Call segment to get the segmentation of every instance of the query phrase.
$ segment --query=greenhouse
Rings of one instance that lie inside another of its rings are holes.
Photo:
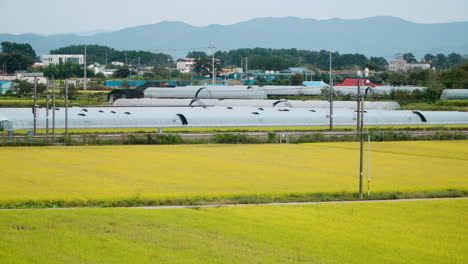
[[[440,99],[441,100],[453,100],[468,99],[468,89],[444,89],[442,93]]]
[[[194,108],[162,107],[93,107],[83,108],[76,107],[68,109],[68,128],[156,128],[183,127],[266,127],[309,126],[329,126],[329,112],[325,109],[298,108],[294,109],[287,108],[257,107],[216,107],[206,108],[200,107]],[[375,110],[366,110],[364,114],[364,125],[384,126],[413,125],[468,125],[468,112],[397,111]],[[33,115],[30,108],[0,108],[0,122],[2,131],[24,129],[33,130]],[[355,110],[337,109],[334,113],[334,126],[355,126],[357,115]],[[65,123],[65,108],[56,108],[55,128],[63,130]],[[46,109],[40,108],[37,112],[37,129],[46,129]],[[49,111],[49,127],[52,127],[52,116]]]
[[[378,86],[372,87],[364,86],[362,87],[361,88],[363,93],[365,93],[369,95],[388,95],[392,93],[394,91],[401,90],[399,91],[412,92],[419,90],[421,91],[427,88],[425,87],[402,86]],[[333,89],[336,93],[344,95],[356,95],[357,93],[358,88],[355,86],[335,86],[337,87],[333,87]]]
[[[144,92],[144,98],[190,98],[213,99],[229,98],[242,99],[266,99],[267,95],[265,91],[248,86],[230,86],[220,87],[198,86],[189,86],[185,87],[165,88],[147,88]]]
[[[329,108],[330,104],[329,101],[322,101],[316,100],[312,101],[290,100],[261,100],[249,99],[245,100],[239,99],[155,99],[145,98],[143,99],[120,99],[114,102],[112,106],[121,107],[183,107],[213,107],[217,106],[234,107],[244,106],[247,107],[265,107],[288,108]],[[395,102],[377,102],[365,101],[365,109],[394,110],[399,109],[400,105]],[[333,101],[333,107],[335,108],[356,109],[357,105],[356,101]]]

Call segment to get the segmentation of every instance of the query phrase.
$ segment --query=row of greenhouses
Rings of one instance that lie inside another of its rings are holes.
[[[329,101],[310,100],[305,101],[299,100],[269,100],[247,99],[169,99],[147,98],[140,99],[119,99],[113,103],[113,106],[120,107],[242,107],[263,107],[286,108],[329,108],[330,104]],[[392,110],[400,109],[400,105],[396,102],[385,102],[365,101],[365,109]],[[356,101],[333,101],[333,108],[356,109]]]
[[[269,96],[295,96],[299,95],[318,96],[327,93],[328,86],[242,86],[187,86],[183,87],[164,88],[154,87],[147,88],[144,92],[144,98],[186,98],[209,99],[265,99]],[[418,90],[424,90],[426,87],[409,87],[405,86],[401,87],[385,86],[368,87],[362,86],[362,92],[370,96],[375,95],[388,95],[394,91],[399,90],[410,92]],[[349,95],[353,96],[357,94],[358,88],[354,86],[337,86],[332,89],[337,95]]]
[[[68,109],[68,128],[82,129],[101,128],[166,128],[189,127],[280,127],[303,126],[327,126],[329,122],[329,111],[325,109],[297,108],[230,107],[192,108],[185,107],[181,108],[177,107],[95,107],[81,108],[76,107]],[[376,110],[367,110],[364,114],[364,125],[381,126],[426,125],[468,125],[468,113],[464,112],[399,111]],[[30,108],[0,108],[0,122],[2,131],[33,129],[34,118]],[[357,112],[349,109],[338,109],[334,111],[333,117],[335,126],[352,126],[356,124]],[[55,125],[56,129],[65,127],[65,108],[58,108],[55,112]],[[46,109],[40,108],[37,112],[37,129],[46,129]],[[51,127],[51,119],[49,119],[49,127]]]

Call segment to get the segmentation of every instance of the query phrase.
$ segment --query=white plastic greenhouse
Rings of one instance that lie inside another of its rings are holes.
[[[183,108],[173,107],[90,107],[86,108],[69,108],[68,128],[157,128],[180,127],[263,127],[268,126],[275,127],[298,126],[327,126],[329,122],[329,111],[324,109],[309,109],[305,108],[297,109],[282,108],[242,107]],[[369,110],[365,112],[365,125],[395,125],[447,125],[468,124],[468,112],[399,111]],[[33,115],[30,108],[0,108],[0,122],[2,130],[33,129]],[[352,126],[356,124],[356,110],[338,109],[334,111],[334,125],[339,126]],[[42,129],[46,128],[45,108],[38,109],[37,129]],[[64,107],[56,111],[56,129],[64,128]]]
[[[382,86],[370,87],[364,86],[360,88],[363,89],[362,92],[366,92],[367,90],[367,94],[372,95],[389,95],[392,91],[396,91],[399,90],[409,92],[414,92],[415,90],[419,90],[421,91],[427,88],[425,87],[401,86]],[[356,95],[357,93],[358,88],[355,86],[335,86],[333,88],[336,93],[339,93],[343,95]]]
[[[440,99],[441,100],[453,100],[464,99],[468,99],[468,89],[444,89],[442,93]]]
[[[259,89],[255,89],[249,86],[226,86],[218,87],[189,86],[185,87],[163,88],[147,88],[144,92],[144,98],[191,98],[214,99],[228,98],[243,99],[266,99],[267,95],[264,90]]]
[[[274,107],[279,108],[283,107],[288,108],[329,108],[329,101],[320,101],[280,100],[260,100],[250,99],[246,100],[236,99],[156,99],[144,98],[142,99],[120,99],[114,102],[112,106],[121,107],[199,107],[201,106],[206,107],[222,106],[229,107],[237,107],[241,106],[250,107]],[[375,102],[365,101],[365,109],[394,110],[401,108],[399,104],[395,102]],[[356,109],[356,101],[334,101],[333,104],[334,108]]]

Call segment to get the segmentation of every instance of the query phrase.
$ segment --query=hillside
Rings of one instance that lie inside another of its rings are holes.
[[[183,56],[191,49],[210,46],[212,43],[220,50],[261,47],[270,48],[293,48],[311,50],[332,50],[344,53],[361,53],[372,56],[391,58],[397,53],[412,52],[417,56],[421,56],[427,53],[447,53],[454,52],[468,55],[468,22],[462,22],[431,24],[424,24],[414,23],[393,17],[376,17],[361,19],[340,19],[320,20],[291,17],[284,18],[259,18],[231,25],[211,25],[203,27],[192,26],[181,22],[165,22],[122,29],[117,31],[101,33],[90,36],[81,36],[77,34],[56,35],[44,36],[32,34],[13,35],[9,34],[0,34],[0,41],[27,42],[31,44],[38,54],[43,54],[52,49],[74,44],[81,44],[85,43],[106,45],[118,49],[133,49],[155,51],[163,51],[178,56]]]

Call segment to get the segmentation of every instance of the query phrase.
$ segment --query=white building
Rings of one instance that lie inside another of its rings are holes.
[[[416,69],[431,69],[430,64],[424,63],[407,63],[403,56],[398,56],[395,60],[391,61],[389,61],[389,70],[395,72],[406,72],[407,70]]]
[[[192,72],[195,64],[195,58],[182,58],[177,60],[177,70],[178,70],[182,73],[188,73]]]
[[[117,61],[113,61],[112,60],[111,65],[118,66],[123,66],[126,65],[122,62]]]
[[[42,62],[44,66],[47,66],[51,64],[59,64],[64,63],[68,61],[71,61],[79,64],[82,65],[84,64],[84,55],[82,54],[53,54],[51,55],[42,55]]]

